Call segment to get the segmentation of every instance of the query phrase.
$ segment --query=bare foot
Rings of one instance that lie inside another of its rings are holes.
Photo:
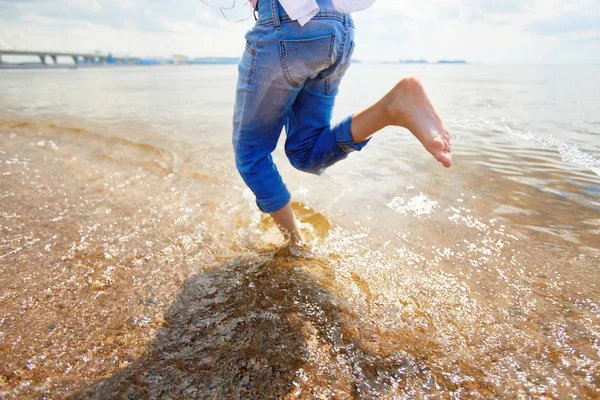
[[[308,245],[303,242],[296,241],[290,240],[284,244],[281,248],[276,251],[277,256],[297,258],[311,259],[315,257],[315,256],[311,249]]]
[[[393,125],[405,127],[420,141],[427,151],[433,155],[435,159],[448,168],[452,165],[451,153],[450,134],[448,130],[444,125],[428,97],[420,81],[413,77],[405,77],[382,99],[389,114],[390,119]]]

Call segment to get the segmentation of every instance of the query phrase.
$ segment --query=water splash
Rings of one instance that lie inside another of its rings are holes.
[[[580,150],[578,146],[564,142],[552,136],[545,136],[538,134],[533,131],[524,131],[511,128],[504,120],[498,121],[490,121],[483,117],[471,118],[469,116],[459,120],[450,120],[450,123],[460,128],[465,128],[482,130],[486,130],[494,132],[505,133],[514,137],[528,141],[533,141],[539,143],[543,149],[553,150],[558,152],[564,162],[575,164],[590,170],[600,177],[600,160],[592,155],[591,153]]]
[[[417,196],[412,197],[407,201],[400,197],[393,198],[386,206],[398,213],[406,215],[410,212],[416,216],[429,215],[439,206],[438,202],[430,199],[422,193]]]

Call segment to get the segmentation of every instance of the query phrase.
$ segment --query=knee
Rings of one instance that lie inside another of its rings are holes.
[[[318,165],[312,160],[307,156],[303,156],[300,152],[292,151],[286,151],[287,158],[292,166],[296,169],[300,171],[317,175],[321,173],[322,167]]]

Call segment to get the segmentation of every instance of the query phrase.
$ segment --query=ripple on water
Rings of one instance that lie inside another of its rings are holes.
[[[271,221],[252,211],[253,198],[225,172],[205,161],[200,179],[164,152],[124,143],[104,145],[100,136],[90,138],[102,151],[50,132],[41,136],[20,131],[14,138],[1,137],[3,184],[3,191],[14,195],[3,197],[0,279],[0,330],[2,395],[32,397],[43,395],[108,398],[145,396],[261,398],[278,397],[455,397],[568,396],[598,397],[599,322],[596,259],[590,252],[574,257],[564,249],[564,237],[553,240],[535,238],[535,234],[573,233],[569,223],[551,213],[544,214],[552,231],[537,230],[542,207],[527,204],[550,198],[542,191],[528,193],[541,181],[502,180],[498,192],[480,197],[480,192],[435,193],[437,186],[412,188],[420,195],[389,196],[376,211],[377,223],[363,225],[355,214],[351,224],[338,224],[326,211],[300,203],[293,204],[315,255],[314,259],[291,258],[277,251],[281,239]],[[587,230],[598,230],[597,214],[577,209]],[[165,155],[169,168],[156,168],[141,161]],[[575,239],[594,248],[578,234]],[[46,146],[51,140],[58,149]]]

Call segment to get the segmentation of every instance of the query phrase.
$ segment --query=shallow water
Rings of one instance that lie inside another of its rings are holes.
[[[340,118],[378,98],[401,76],[412,72],[421,78],[454,136],[454,167],[447,171],[435,164],[406,131],[388,127],[366,147],[317,178],[292,170],[280,149],[274,157],[296,201],[294,205],[316,257],[298,260],[280,249],[282,240],[270,221],[255,210],[254,199],[234,170],[230,139],[235,66],[131,68],[51,71],[3,71],[0,75],[0,215],[3,221],[0,249],[0,397],[7,398],[461,398],[569,397],[594,398],[600,396],[600,159],[600,67],[541,67],[352,65],[342,87],[335,115]]]

